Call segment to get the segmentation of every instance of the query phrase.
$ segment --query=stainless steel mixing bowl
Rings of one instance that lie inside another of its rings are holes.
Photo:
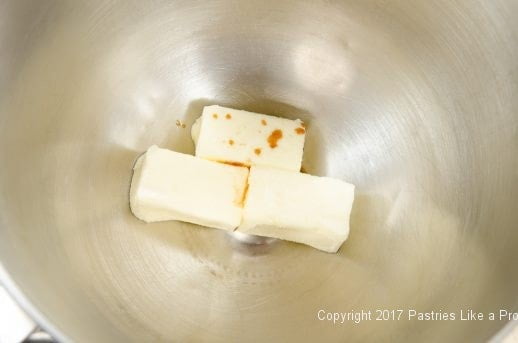
[[[486,341],[506,326],[506,320],[459,321],[460,309],[488,313],[505,309],[518,312],[518,2],[514,0],[359,1],[229,0],[203,1],[0,1],[0,260],[7,273],[2,279],[24,307],[60,340],[72,342],[229,341],[315,342],[370,341]],[[340,178],[358,185],[349,239],[336,256],[284,241],[249,246],[221,231],[171,221],[147,225],[132,216],[127,203],[133,161],[152,144],[192,154],[193,148],[188,129],[204,105],[212,103],[304,120],[309,123],[304,165],[309,173]],[[455,312],[457,321],[390,320],[335,323],[317,318],[319,314],[379,309]],[[176,120],[186,123],[187,128],[177,127]]]

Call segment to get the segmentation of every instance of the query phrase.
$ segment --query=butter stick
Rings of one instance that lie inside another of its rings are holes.
[[[201,116],[193,126],[191,133],[196,146],[196,156],[201,158],[238,165],[249,166],[255,165],[266,166],[285,170],[300,171],[306,130],[302,121],[288,119],[213,105],[205,107]]]
[[[130,203],[131,209],[135,216],[144,221],[151,222],[170,220],[177,220],[225,230],[233,230],[240,224],[242,216],[242,204],[246,186],[248,173],[248,168],[227,165],[152,146],[135,164],[130,193]]]
[[[243,211],[243,220],[237,231],[243,233],[277,238],[305,244],[327,252],[336,252],[347,238],[349,233],[349,219],[354,197],[354,185],[333,178],[312,176],[307,174],[285,171],[267,167],[252,166],[250,171],[248,182],[248,190]]]

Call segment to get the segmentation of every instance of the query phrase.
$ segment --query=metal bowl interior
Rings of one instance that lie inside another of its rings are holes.
[[[289,1],[138,1],[68,2],[50,1],[3,1],[0,8],[0,260],[8,274],[11,291],[61,340],[80,342],[155,341],[347,341],[486,341],[504,327],[506,320],[460,321],[377,320],[339,324],[318,320],[318,310],[343,312],[382,309],[454,312],[470,309],[485,313],[518,308],[518,208],[518,26],[516,1]],[[194,152],[188,129],[205,105],[213,103],[307,121],[309,125],[304,164],[309,173],[341,178],[357,185],[350,237],[338,254],[327,254],[301,245],[281,241],[252,245],[238,241],[224,232],[173,221],[146,225],[131,215],[127,201],[134,160],[152,144],[187,153]],[[177,119],[187,124],[187,130],[176,126]]]

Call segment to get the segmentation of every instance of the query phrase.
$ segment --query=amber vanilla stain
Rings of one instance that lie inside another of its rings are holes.
[[[301,135],[305,133],[305,129],[303,127],[299,127],[294,130],[297,134]]]
[[[211,116],[215,119],[218,119],[218,114],[215,113]]]
[[[233,166],[242,167],[247,167],[246,165],[240,162],[226,161],[221,161],[222,163]]]
[[[225,116],[226,119],[229,120],[232,118],[231,114],[229,113],[228,112]]]
[[[228,143],[230,144],[228,145],[233,145],[234,144],[234,140],[230,139],[229,139]]]
[[[263,119],[262,118],[261,123],[264,127],[265,126],[267,125],[267,121]]]
[[[240,199],[237,201],[237,205],[243,207],[244,205],[248,194],[249,186],[248,181],[246,185]]]
[[[267,141],[271,149],[278,147],[278,141],[283,138],[283,134],[282,130],[277,129],[273,131],[272,131],[270,135],[267,139]]]
[[[259,156],[260,155],[262,151],[261,148],[255,148],[254,151],[255,154]]]

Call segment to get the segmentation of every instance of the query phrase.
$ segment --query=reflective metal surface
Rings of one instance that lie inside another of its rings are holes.
[[[518,37],[518,4],[515,0],[475,1],[267,1],[13,1],[0,1],[0,260],[10,276],[8,286],[31,313],[60,340],[78,342],[227,341],[486,341],[506,325],[506,321],[374,321],[338,324],[318,320],[317,312],[387,309],[454,312],[470,309],[484,313],[518,309]],[[349,239],[336,256],[288,242],[248,245],[220,231],[171,222],[146,225],[131,215],[127,201],[132,164],[152,143],[182,152],[193,152],[189,127],[204,105],[212,103],[305,120],[309,125],[304,166],[309,173],[342,178],[358,186]],[[176,126],[177,119],[188,124],[186,129]]]

